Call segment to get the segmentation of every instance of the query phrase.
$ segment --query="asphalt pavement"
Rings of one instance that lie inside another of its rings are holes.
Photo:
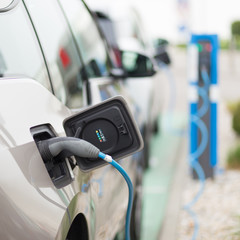
[[[150,166],[144,175],[143,194],[144,192],[143,207],[143,215],[141,239],[149,239],[153,240],[162,239],[174,239],[176,232],[173,227],[178,225],[173,221],[177,221],[180,208],[180,201],[182,185],[183,174],[187,166],[186,162],[187,148],[187,83],[185,67],[186,55],[184,51],[180,49],[172,49],[174,55],[173,62],[170,68],[166,68],[162,70],[162,76],[165,82],[165,97],[164,108],[160,117],[159,125],[161,130],[153,138],[151,144],[151,151]],[[172,233],[172,238],[169,237]],[[171,229],[169,232],[169,226]]]
[[[186,142],[185,119],[180,116],[174,116],[175,121],[177,121],[179,127],[170,132],[169,129],[164,129],[152,139],[151,148],[150,168],[145,172],[144,177],[143,221],[142,225],[143,230],[141,239],[158,239],[160,235],[164,234],[165,231],[163,227],[171,214],[174,221],[177,217],[172,215],[170,211],[174,211],[177,215],[179,211],[175,211],[172,204],[170,204],[171,200],[173,185],[175,182],[180,183],[180,181],[176,180],[177,172],[181,173],[185,171],[179,171],[180,168],[186,164],[181,162],[184,158],[183,155],[186,155]],[[169,118],[166,114],[162,120],[169,120]],[[178,199],[175,204],[179,205]],[[166,240],[170,238],[162,238]],[[177,189],[182,188],[178,186]]]

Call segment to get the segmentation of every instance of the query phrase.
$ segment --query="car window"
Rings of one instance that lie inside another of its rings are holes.
[[[103,33],[108,44],[110,58],[111,58],[114,68],[121,68],[122,66],[121,53],[119,48],[118,45],[113,21],[105,14],[101,12],[97,11],[95,12],[99,26]]]
[[[27,6],[31,16],[47,60],[55,95],[66,105],[71,108],[79,108],[83,106],[82,87],[82,82],[81,74],[82,64],[71,34],[64,16],[60,7],[56,0],[46,1],[48,0],[24,0]]]
[[[0,77],[9,77],[19,75],[27,76],[35,79],[48,89],[51,90],[51,88],[47,72],[47,69],[35,34],[28,16],[26,12],[22,3],[19,3],[16,7],[8,12],[0,13],[0,27],[1,31],[0,42]]]
[[[108,55],[103,41],[98,30],[97,26],[88,10],[85,6],[81,0],[58,0],[62,5],[71,27],[82,56],[89,78],[99,77],[104,76],[109,74],[109,70],[110,66]]]

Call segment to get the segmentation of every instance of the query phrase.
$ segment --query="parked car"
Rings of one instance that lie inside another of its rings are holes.
[[[169,43],[166,39],[160,38],[154,40],[154,46],[155,52],[156,52],[154,57],[159,65],[161,66],[161,64],[165,65],[169,65],[171,64],[171,60],[167,50]]]
[[[52,174],[51,169],[56,165],[45,165],[34,142],[34,138],[38,137],[42,129],[46,129],[41,136],[44,140],[49,135],[66,136],[62,124],[64,119],[86,107],[116,95],[121,95],[125,97],[141,129],[142,123],[134,103],[125,87],[119,74],[114,74],[114,70],[105,41],[100,34],[89,10],[83,1],[77,0],[54,0],[50,1],[34,0],[20,0],[17,5],[15,1],[4,7],[0,7],[0,25],[1,29],[0,48],[0,153],[1,158],[0,197],[1,212],[0,221],[0,239],[37,239],[63,239],[74,240],[113,239],[123,230],[127,204],[127,189],[121,176],[110,166],[97,169],[89,173],[82,172],[76,165],[73,159],[67,159],[64,165],[57,165],[58,169],[57,176]],[[141,207],[141,160],[143,154],[139,153],[119,161],[129,174],[134,184],[135,191],[131,233],[133,239],[138,239],[141,218],[137,218]],[[142,76],[154,73],[153,66],[149,66],[150,61],[146,56],[138,55],[148,66],[147,71],[140,71]],[[62,187],[56,188],[55,182],[64,179]],[[132,66],[136,71],[138,62],[134,61]],[[65,176],[65,168],[71,173]]]

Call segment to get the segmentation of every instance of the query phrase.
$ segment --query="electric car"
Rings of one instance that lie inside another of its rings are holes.
[[[100,34],[89,10],[83,1],[77,0],[22,0],[5,2],[5,6],[0,5],[0,25],[1,29],[0,50],[0,152],[1,159],[0,190],[0,239],[37,239],[64,239],[73,240],[114,239],[124,228],[128,194],[126,185],[119,173],[110,166],[99,168],[86,173],[80,170],[76,165],[74,158],[67,158],[60,164],[54,161],[49,163],[44,161],[37,148],[36,141],[48,139],[49,136],[66,136],[63,126],[64,120],[88,106],[117,95],[122,95],[127,101],[141,130],[142,122],[138,109],[125,88],[120,73],[114,70],[105,41]],[[141,152],[120,160],[121,164],[126,170],[132,179],[135,191],[131,225],[131,233],[132,239],[139,239],[140,226],[139,209],[141,201]],[[154,75],[154,69],[147,57],[140,55],[135,55],[147,64],[148,69],[140,69],[139,75]],[[138,61],[131,61],[128,71],[130,75],[138,73]]]

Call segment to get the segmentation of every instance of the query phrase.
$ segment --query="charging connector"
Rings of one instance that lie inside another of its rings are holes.
[[[47,159],[50,160],[58,155],[62,152],[64,151],[65,155],[64,157],[69,157],[74,155],[77,156],[85,158],[98,158],[98,157],[100,150],[96,147],[90,143],[84,140],[72,137],[57,137],[42,141],[41,140],[38,144],[39,150],[43,158],[43,159]]]
[[[60,154],[64,154],[64,157],[76,156],[86,158],[100,158],[107,162],[117,169],[121,174],[124,178],[127,183],[129,190],[129,198],[127,212],[126,216],[125,233],[125,239],[130,240],[130,227],[131,213],[133,201],[133,186],[130,178],[126,172],[117,162],[112,159],[112,157],[103,153],[96,147],[90,143],[84,140],[78,138],[70,137],[56,137],[45,140],[38,142],[38,148],[42,157],[46,161],[51,161],[52,159]]]

